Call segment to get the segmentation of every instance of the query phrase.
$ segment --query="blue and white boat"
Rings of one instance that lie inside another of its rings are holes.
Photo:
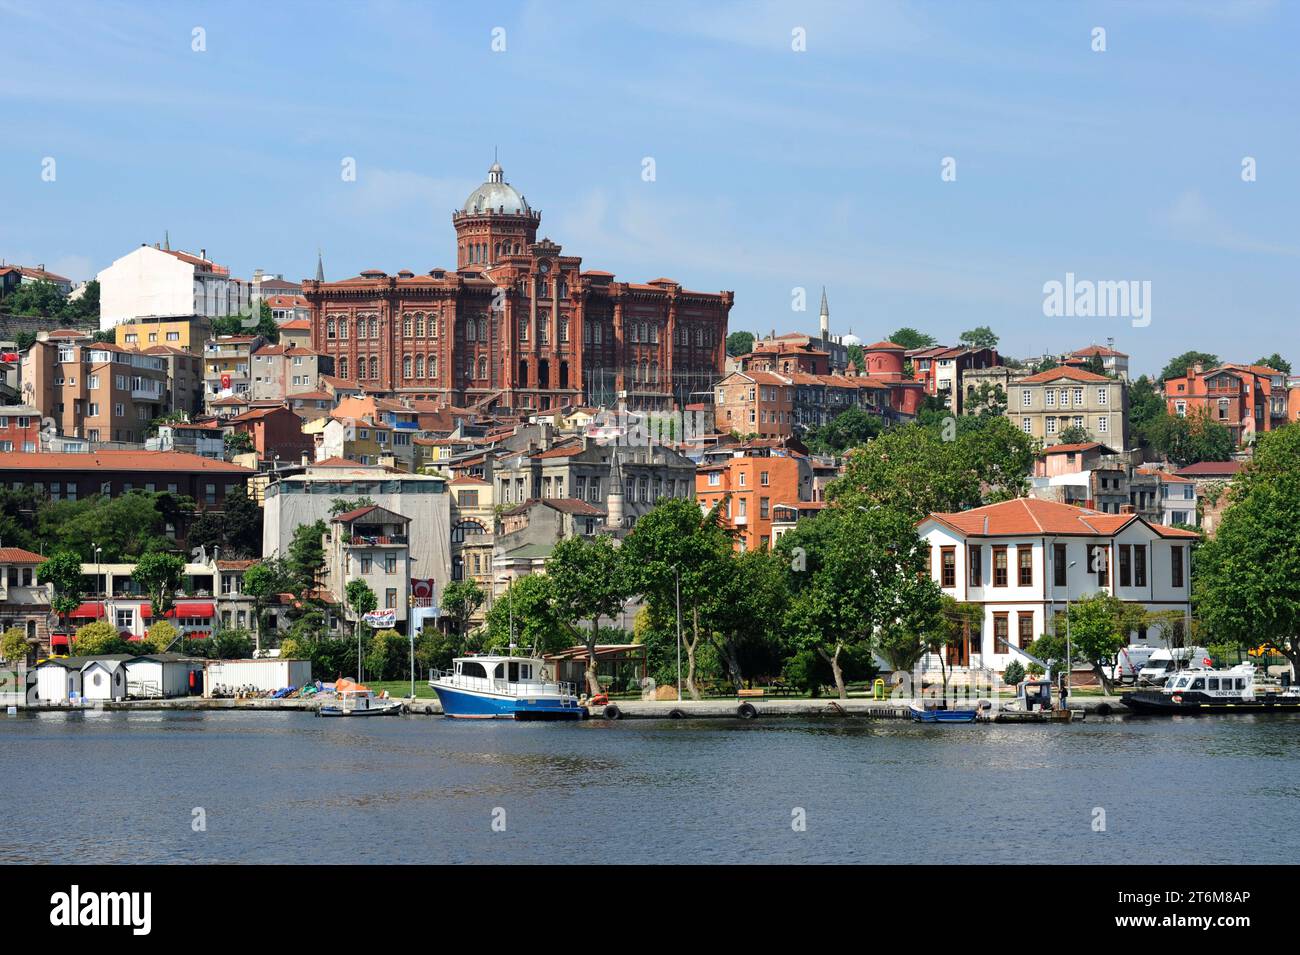
[[[580,706],[573,685],[547,679],[545,661],[539,658],[509,655],[481,655],[454,659],[452,671],[431,671],[429,683],[439,698],[445,715],[452,718],[475,719],[503,718],[521,720],[540,719],[581,719],[587,715],[584,707]]]
[[[912,721],[926,723],[966,723],[975,721],[978,714],[978,709],[950,709],[926,708],[913,704],[910,708],[910,714]]]

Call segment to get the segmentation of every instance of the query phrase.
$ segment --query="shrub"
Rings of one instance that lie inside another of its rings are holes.
[[[127,641],[121,638],[116,628],[107,620],[99,620],[84,625],[76,630],[72,642],[72,653],[79,656],[124,653],[134,653],[134,647]]]
[[[220,630],[207,641],[211,647],[211,652],[217,659],[244,659],[250,657],[255,643],[248,631],[241,629]]]
[[[20,627],[10,627],[0,637],[0,658],[12,663],[18,663],[25,662],[28,652],[28,646],[25,631]]]
[[[180,635],[179,629],[168,620],[160,620],[150,626],[145,640],[141,646],[149,652],[163,652],[174,648],[174,643]]]
[[[365,657],[365,670],[367,679],[384,680],[397,679],[408,675],[410,666],[408,639],[394,630],[387,629],[376,632],[371,639]]]
[[[1025,677],[1025,667],[1017,660],[1013,660],[1006,666],[1003,677],[1004,683],[1014,686],[1020,683]]]

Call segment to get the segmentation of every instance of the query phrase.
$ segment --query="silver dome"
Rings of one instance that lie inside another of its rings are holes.
[[[500,213],[531,216],[532,212],[523,196],[504,180],[504,173],[500,164],[494,162],[489,171],[487,180],[470,194],[463,206],[462,211],[466,213]]]

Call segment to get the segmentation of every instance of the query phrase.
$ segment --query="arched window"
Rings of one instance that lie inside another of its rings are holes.
[[[488,324],[486,318],[480,318],[478,321],[478,339],[484,342],[488,342]]]
[[[336,324],[334,318],[328,318],[326,324],[326,334],[328,339],[334,339],[336,336]]]
[[[487,379],[487,360],[485,356],[480,356],[478,360],[478,370],[477,377],[480,379]]]
[[[428,329],[428,334],[430,338],[438,338],[440,319],[436,314],[429,316]]]
[[[378,360],[377,356],[371,356],[369,360],[370,377],[373,381],[379,379]]]
[[[369,335],[371,339],[376,339],[379,337],[378,328],[378,320],[372,317],[369,321]]]
[[[650,381],[653,383],[659,383],[659,367],[657,363],[652,363],[650,366]]]
[[[486,528],[478,521],[471,519],[466,519],[458,522],[451,530],[451,543],[461,543],[469,536],[478,535],[486,533]]]
[[[345,356],[341,356],[338,360],[338,367],[339,377],[346,379],[348,378],[348,358]]]
[[[344,340],[349,339],[350,320],[346,317],[342,317],[339,322],[339,337]]]
[[[428,378],[438,378],[438,360],[436,356],[430,356],[428,360]]]
[[[403,317],[403,338],[411,338],[413,327],[413,318],[408,314]]]
[[[422,338],[425,336],[425,317],[423,313],[417,313],[415,316],[415,337]]]
[[[402,370],[403,368],[403,377],[408,379],[411,377],[412,369],[412,356],[407,355],[403,357]]]
[[[421,379],[425,377],[424,373],[425,369],[425,360],[423,355],[417,355],[415,359],[415,376],[417,379]]]
[[[471,342],[475,340],[476,325],[473,319],[468,319],[464,325],[464,334],[465,340]]]
[[[497,242],[494,247],[495,251],[495,257],[500,258],[502,251],[502,247],[500,242]]]

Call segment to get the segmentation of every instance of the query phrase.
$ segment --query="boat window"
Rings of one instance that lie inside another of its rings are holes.
[[[1243,678],[1236,678],[1236,689],[1241,690],[1245,690],[1246,686],[1246,680]]]
[[[519,664],[513,661],[509,663],[509,673],[508,680],[511,682],[518,682],[519,676]]]
[[[1219,690],[1219,678],[1208,678],[1208,690]]]
[[[502,663],[498,663],[494,671],[494,677],[498,679],[502,678],[504,675],[504,669],[505,665],[503,661]]]
[[[520,678],[523,680],[527,680],[531,679],[531,665],[521,664],[520,667]]]
[[[481,663],[469,661],[462,664],[462,674],[467,676],[487,678],[486,670]]]
[[[1199,690],[1204,689],[1204,679],[1198,677],[1192,681],[1190,688],[1194,690]]]

